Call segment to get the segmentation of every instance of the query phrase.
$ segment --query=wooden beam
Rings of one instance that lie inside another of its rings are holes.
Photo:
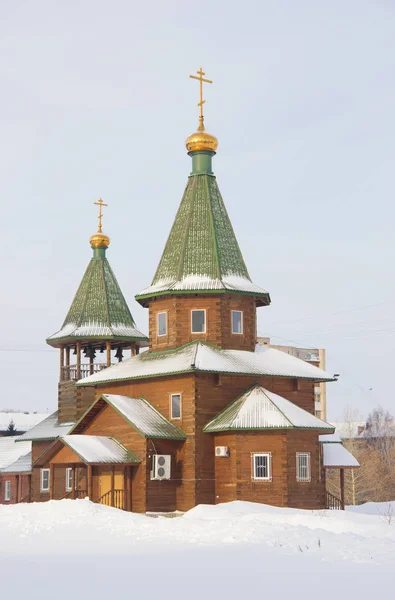
[[[115,473],[115,468],[113,465],[111,468],[111,506],[114,507],[114,491]]]
[[[107,367],[111,366],[111,342],[107,340],[106,343],[106,361]]]
[[[50,498],[51,500],[54,499],[54,483],[55,479],[54,474],[55,468],[53,463],[51,463],[50,466]]]
[[[90,464],[88,464],[87,469],[87,487],[88,497],[91,501],[92,499],[92,465]]]
[[[68,345],[65,350],[65,363],[68,368],[70,365],[70,348]]]
[[[132,467],[127,465],[126,469],[127,483],[127,488],[126,486],[127,492],[127,506],[126,510],[130,512],[132,511]]]
[[[64,364],[64,348],[62,345],[60,348],[60,376],[59,378],[61,382],[64,378],[64,368],[63,370]]]
[[[16,479],[16,503],[19,503],[20,497],[20,474],[17,474]]]
[[[76,466],[74,463],[72,466],[72,498],[74,501],[75,497],[76,479]]]
[[[78,381],[81,377],[81,342],[78,341],[76,344],[76,350],[77,354],[76,358],[77,372],[76,376]]]
[[[345,510],[345,488],[344,473],[344,469],[342,468],[340,468],[340,494],[341,506],[342,510]]]

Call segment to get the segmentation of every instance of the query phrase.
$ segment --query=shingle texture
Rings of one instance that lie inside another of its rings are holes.
[[[146,336],[137,329],[125,299],[108,261],[105,257],[98,257],[94,256],[89,264],[61,329],[47,339],[48,343],[64,342],[75,339],[92,339],[99,338],[137,340],[147,340]]]
[[[182,291],[236,291],[257,296],[262,304],[270,304],[270,298],[268,293],[252,283],[216,181],[215,177],[207,175],[195,175],[190,177],[158,267],[151,285],[136,296],[139,301],[152,295]]]
[[[77,385],[96,385],[104,382],[134,379],[152,376],[162,376],[171,374],[193,372],[205,372],[277,376],[309,379],[319,381],[330,381],[334,379],[326,372],[302,360],[275,349],[266,348],[258,353],[239,350],[223,350],[198,341],[173,351],[163,352],[145,352],[133,357],[93,375],[80,380]]]
[[[0,437],[0,473],[4,469],[16,462],[19,458],[28,454],[31,450],[31,442],[27,441],[16,443],[16,440],[20,440],[20,436],[9,436],[5,437]]]
[[[67,435],[62,438],[63,443],[67,445],[72,450],[86,463],[106,463],[115,464],[113,463],[131,464],[141,462],[139,458],[114,438],[101,436],[77,435]]]
[[[216,432],[232,430],[289,429],[300,428],[333,431],[333,426],[317,418],[288,400],[257,385],[250,389],[232,403],[207,424],[204,428],[204,432]]]
[[[31,429],[17,438],[17,439],[22,441],[27,440],[50,440],[67,435],[74,425],[76,423],[68,423],[58,424],[58,411],[56,411]]]
[[[104,394],[102,397],[119,412],[144,436],[148,438],[156,438],[182,440],[186,439],[186,435],[177,427],[167,419],[152,405],[144,398],[134,398],[118,395],[114,395]]]

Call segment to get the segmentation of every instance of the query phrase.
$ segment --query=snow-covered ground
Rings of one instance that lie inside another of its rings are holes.
[[[317,600],[349,599],[350,593],[359,600],[382,594],[393,587],[393,566],[395,562],[395,518],[388,520],[388,505],[367,505],[345,511],[306,511],[276,508],[252,503],[237,502],[215,506],[199,506],[179,518],[150,517],[127,513],[81,500],[77,501],[63,500],[40,504],[0,506],[0,569],[2,597],[30,597],[43,599],[90,598],[112,600],[117,596],[171,599],[208,599],[220,596],[232,600],[253,594],[258,598],[271,596],[279,600],[294,596]]]

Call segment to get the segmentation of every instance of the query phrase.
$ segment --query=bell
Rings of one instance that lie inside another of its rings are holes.
[[[101,345],[100,349],[100,353],[104,353],[105,349],[105,346],[103,345]]]
[[[116,352],[115,357],[119,360],[117,361],[121,362],[123,358],[123,354],[121,346],[120,348],[119,346]]]
[[[83,352],[85,357],[88,357],[88,347],[84,347]]]
[[[73,355],[77,355],[77,348],[75,347],[74,346]]]

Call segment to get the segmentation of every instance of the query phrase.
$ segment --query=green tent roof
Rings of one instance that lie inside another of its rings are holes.
[[[47,343],[54,346],[73,340],[93,340],[110,339],[124,341],[147,341],[147,337],[137,329],[125,299],[114,274],[106,257],[104,248],[96,248],[78,289],[61,329],[47,339]]]
[[[256,296],[262,305],[270,304],[270,298],[267,292],[252,283],[214,175],[196,173],[190,177],[158,267],[151,285],[135,297],[143,305],[145,299],[154,296],[182,292],[186,293],[229,292],[243,293]]]

